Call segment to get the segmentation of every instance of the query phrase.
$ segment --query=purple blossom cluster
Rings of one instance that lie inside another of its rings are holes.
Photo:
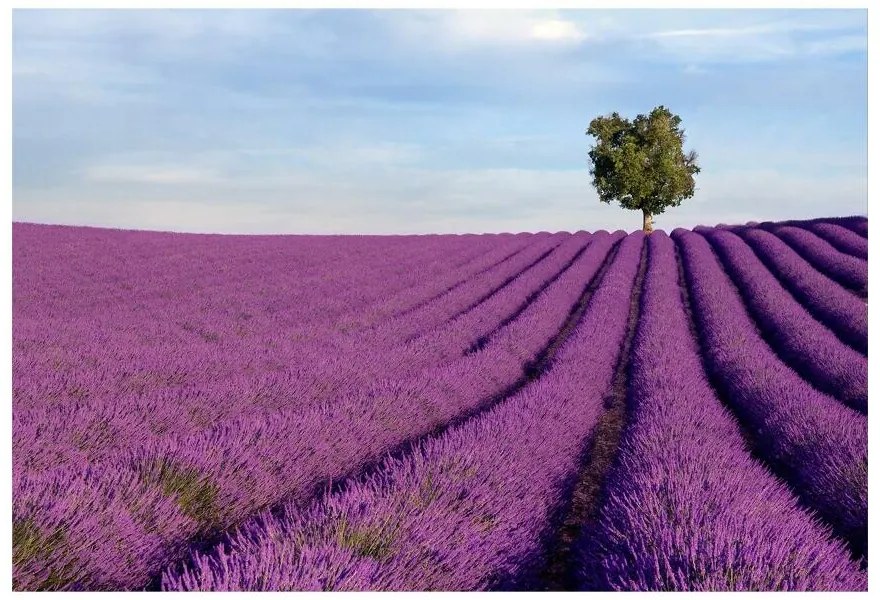
[[[859,234],[866,239],[868,238],[868,223],[866,219],[860,220],[845,224],[845,225],[853,231]]]
[[[579,539],[582,578],[612,589],[864,589],[865,571],[847,553],[866,561],[867,483],[866,306],[866,219],[844,218],[651,235],[618,232],[407,236],[229,236],[120,231],[15,223],[13,229],[13,583],[14,589],[521,589],[540,586],[579,474],[597,460],[589,449],[602,446],[603,420],[621,376],[629,383],[618,459],[602,479],[595,526],[584,526]]]
[[[811,231],[821,237],[833,246],[840,251],[854,256],[863,260],[868,260],[868,243],[866,238],[851,230],[842,225],[826,222],[819,222],[812,224],[809,228]]]
[[[282,589],[311,590],[469,590],[508,585],[522,577],[540,548],[550,514],[560,502],[565,481],[577,472],[581,450],[601,412],[603,394],[610,384],[627,324],[628,314],[617,309],[629,299],[638,268],[643,237],[635,234],[627,237],[591,298],[586,313],[547,373],[492,409],[416,446],[405,458],[386,460],[377,474],[355,482],[304,510],[294,504],[286,506],[280,518],[265,512],[240,528],[229,540],[211,553],[195,555],[192,568],[168,575],[163,581],[166,590],[251,590]]]
[[[745,304],[764,337],[771,343],[779,356],[803,377],[817,388],[862,412],[867,414],[867,382],[868,372],[867,357],[841,342],[831,330],[812,318],[809,313],[782,285],[742,239],[728,231],[697,228],[709,240],[725,267],[728,274],[738,287]]]
[[[867,355],[868,337],[867,307],[863,301],[805,263],[797,253],[773,234],[756,228],[743,228],[735,231],[746,241],[780,282],[816,319],[828,327],[843,341],[862,353]]]
[[[25,487],[15,496],[25,515],[36,511],[27,509],[35,497],[48,498],[61,520],[82,525],[70,532],[68,545],[84,549],[78,561],[90,587],[140,587],[148,582],[156,565],[173,561],[190,540],[211,529],[227,529],[255,511],[287,498],[307,500],[324,482],[346,476],[379,457],[383,451],[423,435],[485,403],[521,378],[525,367],[550,342],[613,245],[623,235],[600,232],[591,236],[592,244],[549,284],[543,278],[554,274],[536,266],[523,276],[543,290],[524,311],[519,302],[507,303],[507,311],[520,311],[519,317],[493,334],[491,343],[478,352],[464,353],[477,339],[474,333],[459,346],[460,355],[449,363],[436,363],[428,369],[407,369],[400,365],[393,378],[372,380],[368,387],[352,390],[331,400],[304,406],[294,401],[270,411],[235,411],[225,406],[227,419],[189,434],[182,430],[145,440],[125,453],[109,452],[106,462],[87,465],[92,481],[86,487],[93,502],[105,502],[117,512],[135,512],[133,518],[161,513],[150,498],[163,500],[183,485],[195,495],[210,495],[210,503],[177,503],[177,511],[162,507],[164,529],[151,531],[145,517],[136,522],[139,526],[120,533],[113,524],[99,526],[78,512],[82,502],[67,503],[44,493],[56,481],[82,477],[86,470],[56,469],[42,471],[38,487]],[[123,563],[95,560],[85,544],[98,540],[109,541],[122,538],[150,546],[152,553],[143,552]],[[122,475],[139,486],[166,493],[135,493],[144,505],[133,509],[116,492]],[[504,302],[485,302],[474,308],[484,314],[504,309]],[[583,246],[584,237],[577,233],[572,241]],[[289,456],[301,457],[292,463]]]
[[[799,507],[795,495],[751,456],[733,415],[722,405],[703,371],[702,360],[681,290],[674,243],[662,232],[656,232],[648,239],[648,266],[644,280],[641,312],[632,346],[629,386],[629,424],[621,442],[619,459],[608,475],[607,494],[595,531],[581,540],[581,579],[604,588],[628,590],[839,590],[867,589],[865,573],[850,559],[847,551],[813,515]]]
[[[704,236],[678,228],[672,235],[679,244],[703,355],[710,375],[753,438],[756,451],[796,490],[802,499],[832,525],[840,536],[862,552],[867,549],[867,417],[844,405],[834,398],[816,390],[780,359],[762,337],[752,321],[734,283],[727,274]]]
[[[868,274],[867,261],[839,251],[834,246],[815,234],[805,229],[797,227],[783,226],[771,230],[802,256],[816,269],[864,298],[868,295],[867,286]]]

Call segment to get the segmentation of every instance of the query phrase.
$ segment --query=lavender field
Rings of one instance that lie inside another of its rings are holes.
[[[850,217],[672,231],[400,236],[229,236],[142,232],[15,223],[13,227],[13,587],[25,590],[867,590],[867,219]]]

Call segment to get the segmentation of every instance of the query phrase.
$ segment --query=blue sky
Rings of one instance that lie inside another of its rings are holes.
[[[592,117],[615,110],[631,117],[662,103],[682,116],[690,147],[698,151],[702,168],[695,197],[655,219],[660,228],[867,212],[867,11],[605,11],[17,11],[13,14],[13,219],[23,221],[201,232],[280,233],[400,233],[623,229],[640,228],[640,214],[599,203],[588,176],[586,128]]]

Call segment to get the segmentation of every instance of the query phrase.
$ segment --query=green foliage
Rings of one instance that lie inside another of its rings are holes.
[[[352,526],[343,518],[337,523],[336,534],[336,541],[341,546],[350,549],[360,556],[382,560],[388,558],[391,554],[391,549],[394,539],[394,532],[387,524],[372,526]]]
[[[216,501],[219,490],[218,486],[205,476],[201,475],[197,470],[180,466],[165,460],[154,460],[147,465],[143,478],[146,483],[161,486],[162,491],[166,496],[173,497],[183,513],[193,519],[205,525],[210,525],[218,520]]]
[[[12,561],[14,566],[21,568],[33,563],[39,568],[46,564],[54,565],[43,572],[44,578],[40,583],[29,585],[28,589],[37,590],[59,590],[73,582],[80,573],[72,559],[58,557],[66,554],[65,545],[67,538],[65,531],[59,527],[46,535],[31,519],[13,519],[12,536]],[[22,583],[13,578],[13,590],[22,590]]]
[[[678,206],[685,199],[693,196],[695,188],[693,176],[700,172],[695,151],[684,153],[683,146],[685,137],[680,118],[663,106],[659,106],[646,115],[638,115],[632,122],[615,112],[592,120],[586,133],[597,140],[589,153],[593,182],[601,201],[607,203],[618,201],[623,208],[643,211],[647,214],[661,214],[667,207]]]

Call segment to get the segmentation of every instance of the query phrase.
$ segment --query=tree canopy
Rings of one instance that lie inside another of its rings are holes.
[[[641,114],[631,121],[622,117],[616,112],[592,120],[586,133],[597,140],[590,150],[591,174],[601,202],[610,203],[616,201],[624,208],[643,211],[645,231],[652,231],[652,216],[664,212],[667,207],[680,205],[683,200],[693,196],[695,189],[694,175],[700,172],[696,153],[692,151],[686,153],[683,149],[685,134],[681,126],[681,118],[662,105],[653,109],[647,116]]]

